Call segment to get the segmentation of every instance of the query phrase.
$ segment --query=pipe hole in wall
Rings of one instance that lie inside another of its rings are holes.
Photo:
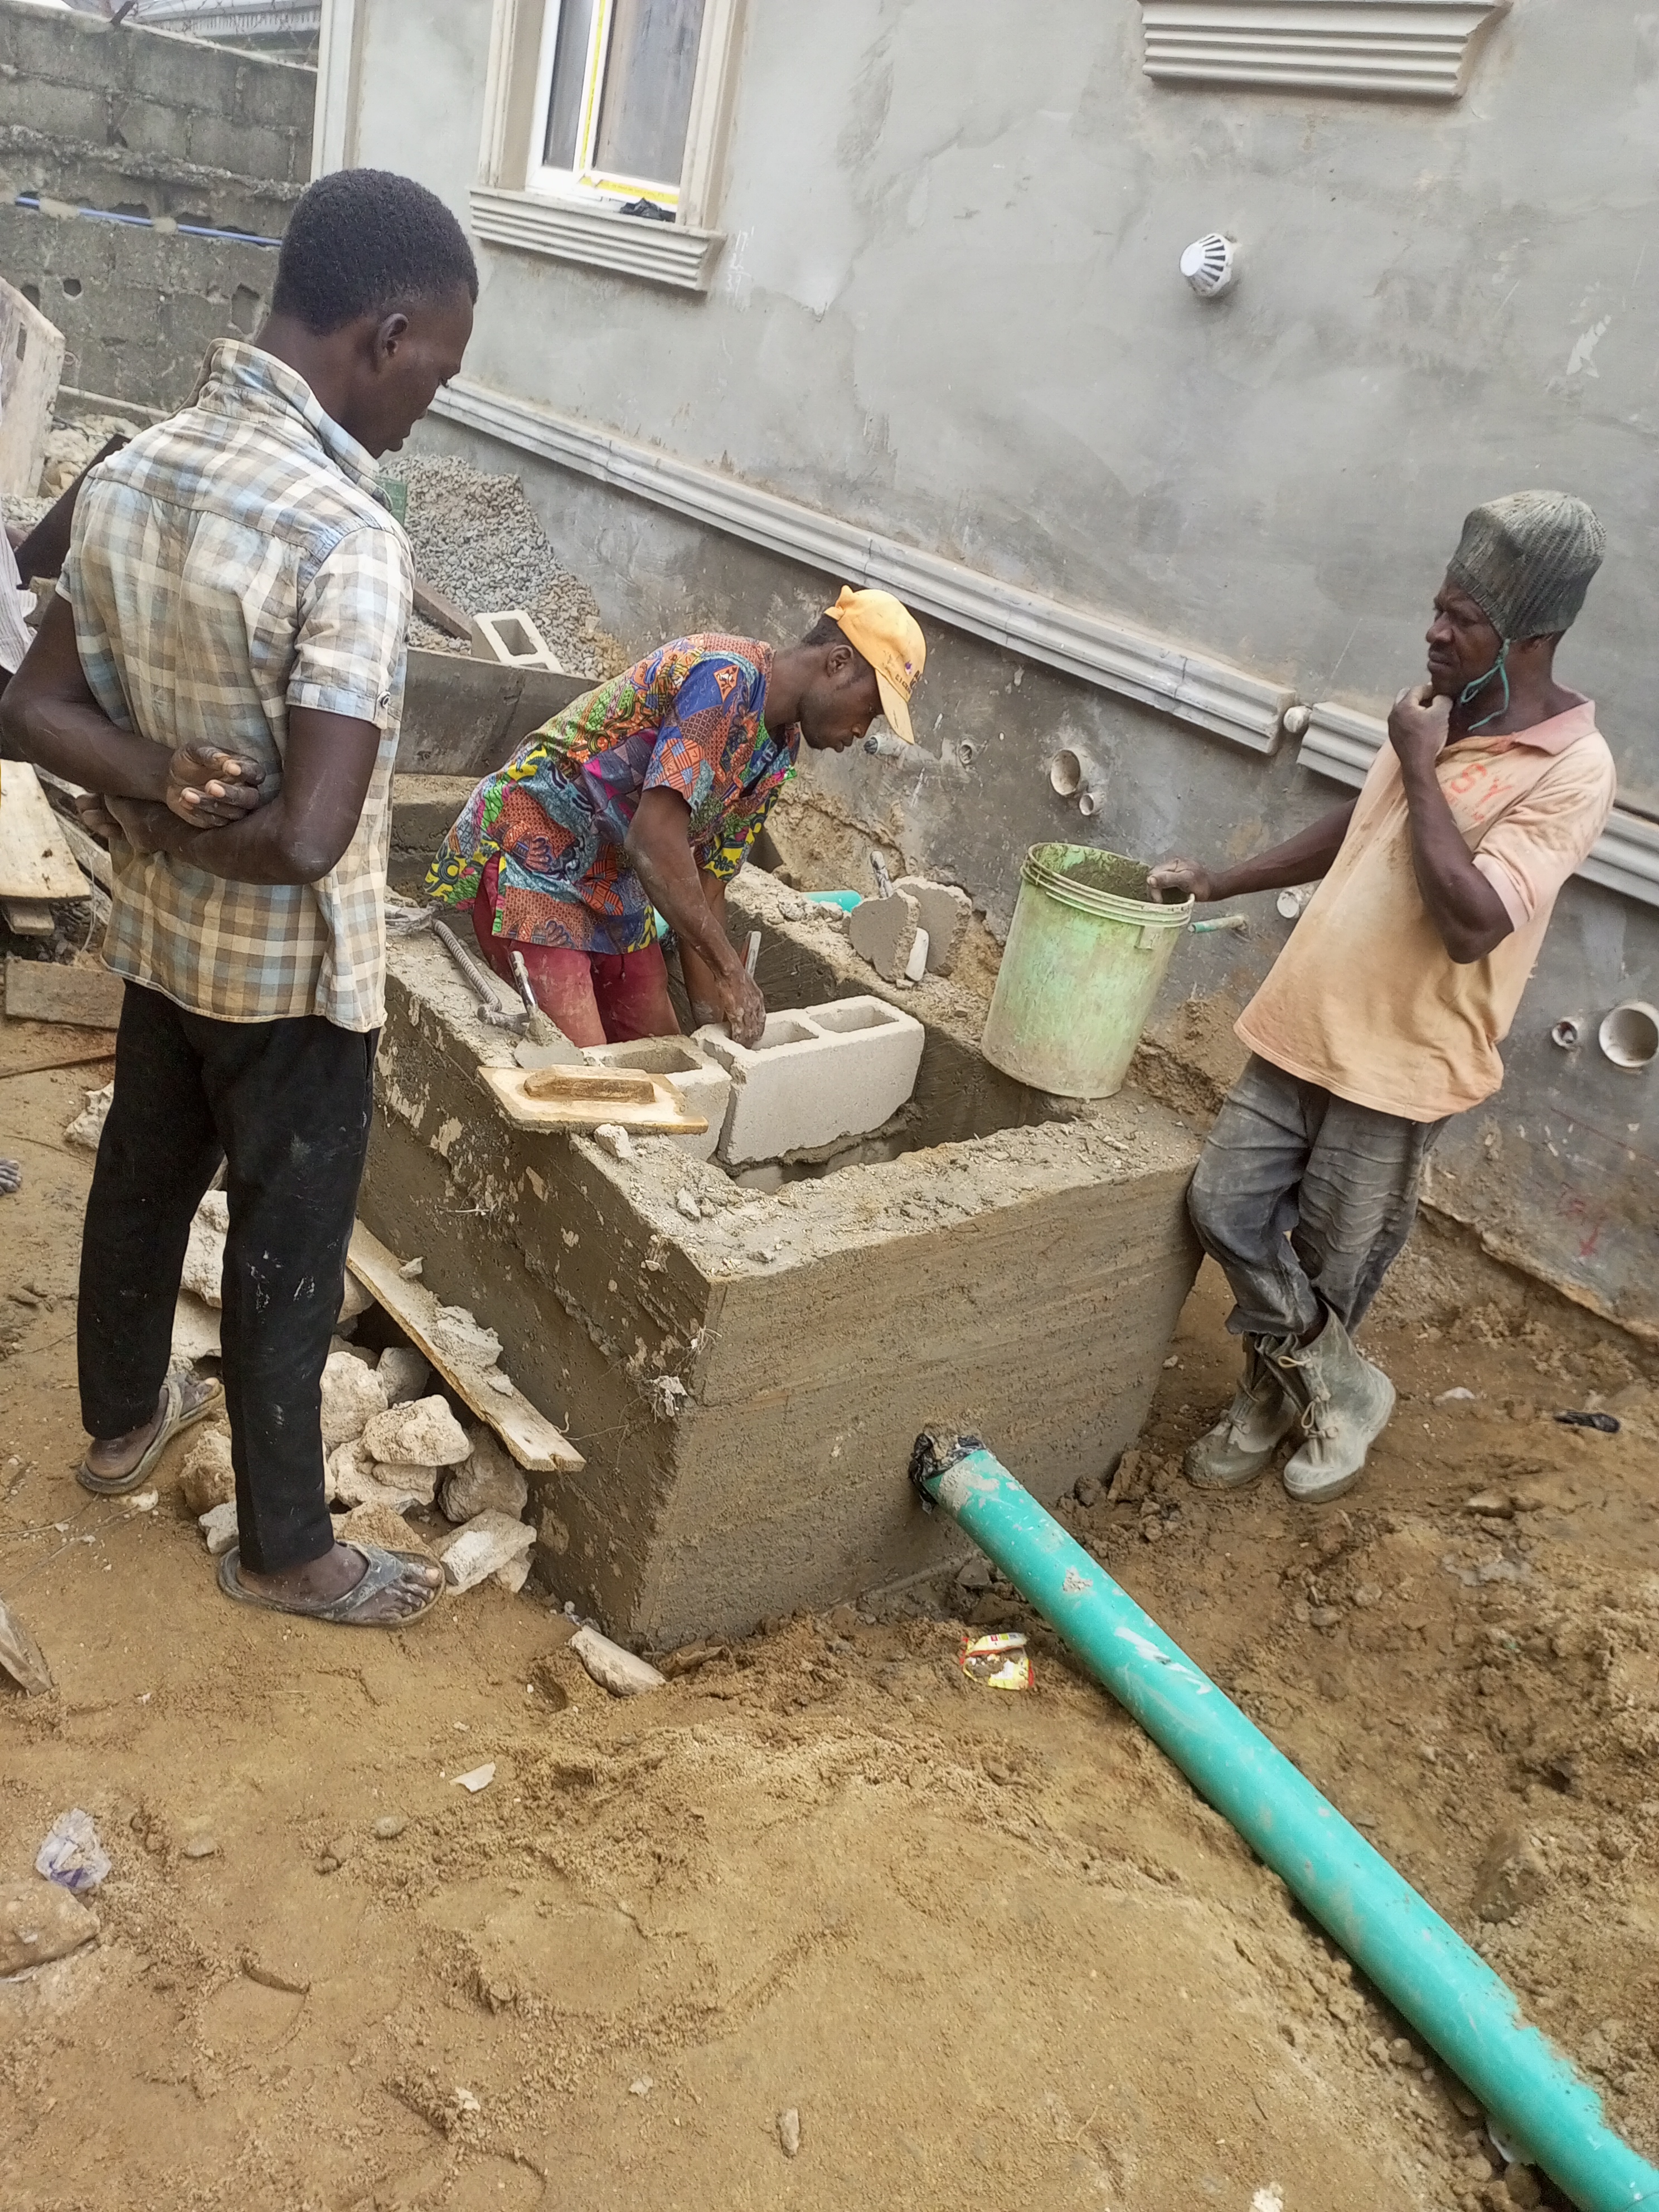
[[[1630,1001],[1615,1007],[1604,1017],[1599,1027],[1598,1040],[1604,1056],[1614,1066],[1632,1073],[1650,1066],[1659,1054],[1659,1010],[1648,1002]]]
[[[1565,1052],[1577,1049],[1584,1041],[1588,1025],[1584,1016],[1575,1015],[1561,1018],[1553,1026],[1550,1031],[1551,1042]]]

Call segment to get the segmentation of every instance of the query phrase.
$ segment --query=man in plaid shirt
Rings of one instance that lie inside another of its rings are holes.
[[[462,362],[478,287],[460,226],[432,193],[390,173],[353,169],[320,179],[297,203],[280,256],[272,311],[254,342],[220,344],[193,405],[143,434],[87,483],[59,593],[3,702],[4,728],[25,756],[95,794],[82,810],[110,840],[115,886],[105,957],[126,981],[112,1104],[100,1149],[85,1224],[79,1310],[81,1407],[92,1442],[78,1479],[100,1496],[138,1489],[173,1434],[216,1407],[218,1387],[167,1374],[173,1310],[193,1212],[224,1159],[229,1212],[223,1287],[223,1392],[233,1432],[240,1541],[220,1569],[228,1595],[279,1610],[363,1625],[397,1626],[436,1601],[441,1575],[416,1555],[335,1543],[325,1504],[319,1398],[367,1146],[375,1042],[383,1016],[385,874],[412,574],[407,542],[379,495],[376,457],[397,447]]]

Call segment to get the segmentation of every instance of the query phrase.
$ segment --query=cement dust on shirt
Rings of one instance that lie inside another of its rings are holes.
[[[1616,781],[1613,757],[1595,726],[1594,702],[1585,701],[1548,721],[1508,738],[1468,737],[1446,748],[1436,767],[1442,791],[1476,862],[1500,896],[1515,927],[1484,959],[1462,965],[1451,960],[1424,904],[1413,860],[1408,810],[1398,758],[1386,743],[1371,764],[1340,853],[1265,982],[1236,1025],[1241,1041],[1274,1066],[1364,1108],[1429,1123],[1476,1105],[1500,1088],[1504,1070],[1497,1047],[1509,1031],[1547,931],[1559,891],[1600,837],[1613,804]]]

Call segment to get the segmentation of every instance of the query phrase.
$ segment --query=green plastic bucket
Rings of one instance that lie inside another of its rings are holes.
[[[1030,848],[981,1043],[984,1058],[1001,1071],[1042,1091],[1067,1097],[1102,1098],[1119,1090],[1194,902],[1160,905],[1146,897],[1146,865],[1099,849],[1053,842]]]

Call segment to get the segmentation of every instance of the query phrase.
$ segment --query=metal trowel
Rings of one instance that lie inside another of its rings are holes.
[[[536,1000],[522,953],[515,951],[510,956],[514,975],[526,1009],[526,1037],[515,1048],[515,1062],[521,1069],[532,1070],[558,1066],[586,1066],[584,1056],[544,1012]]]

